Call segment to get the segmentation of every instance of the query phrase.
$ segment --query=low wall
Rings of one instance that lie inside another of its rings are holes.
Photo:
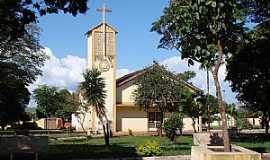
[[[192,146],[191,155],[191,160],[261,160],[261,154],[247,149],[239,146],[232,145],[232,152],[228,152],[216,151],[214,150],[221,150],[225,149],[221,146]]]
[[[0,153],[4,154],[11,153],[42,153],[47,152],[48,148],[48,137],[46,136],[28,136],[20,135],[16,135],[14,136],[1,136],[0,139]]]

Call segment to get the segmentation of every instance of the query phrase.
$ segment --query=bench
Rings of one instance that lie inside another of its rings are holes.
[[[10,160],[13,160],[14,156],[14,154],[34,154],[35,156],[35,160],[38,160],[38,153],[46,153],[48,150],[48,137],[46,136],[31,136],[19,135],[15,135],[13,136],[1,136],[0,139],[0,154],[9,154],[10,156]]]

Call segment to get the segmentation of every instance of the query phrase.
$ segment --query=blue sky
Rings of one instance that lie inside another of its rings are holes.
[[[160,36],[154,32],[150,32],[151,27],[153,22],[157,20],[162,14],[164,7],[168,5],[169,0],[107,0],[107,6],[112,9],[112,13],[109,13],[107,17],[109,24],[115,27],[118,31],[117,40],[117,67],[119,76],[142,68],[151,64],[154,59],[163,64],[167,65],[170,70],[177,72],[182,72],[186,70],[193,70],[197,72],[197,77],[192,80],[192,83],[202,89],[206,89],[206,77],[205,72],[198,69],[198,65],[189,68],[186,62],[180,59],[176,51],[172,50],[159,49],[157,48]],[[81,79],[81,72],[85,69],[86,63],[87,51],[86,38],[84,34],[92,27],[100,23],[101,18],[101,14],[95,10],[103,5],[101,0],[89,0],[89,9],[87,13],[76,17],[69,15],[61,14],[47,15],[39,19],[39,25],[42,30],[40,40],[47,53],[51,58],[45,65],[43,69],[43,76],[39,78],[35,84],[30,87],[32,89],[41,84],[45,84],[68,88],[73,91]],[[223,81],[226,72],[223,66],[220,73],[223,89],[224,87],[225,99],[229,102],[235,102],[234,94],[230,90],[228,83]],[[214,95],[214,85],[211,81],[211,91]]]
[[[131,0],[107,0],[107,5],[111,8],[113,12],[108,14],[108,22],[119,31],[117,38],[117,56],[118,68],[138,69],[154,60],[161,60],[174,54],[162,49],[157,49],[159,37],[156,33],[150,31],[151,25],[162,13],[163,8],[168,4],[168,0],[139,0],[135,1]],[[42,44],[52,49],[55,55],[59,57],[63,57],[67,54],[71,54],[86,58],[87,49],[85,33],[91,27],[96,25],[100,22],[101,14],[95,10],[102,5],[101,0],[89,0],[89,6],[90,8],[86,14],[75,17],[68,15],[61,14],[55,15],[51,15],[40,18],[40,25],[43,30],[41,37]]]

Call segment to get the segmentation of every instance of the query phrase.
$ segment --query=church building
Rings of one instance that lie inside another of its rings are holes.
[[[106,22],[105,17],[105,13],[111,11],[104,6],[103,8],[99,9],[103,14],[103,19],[100,24],[90,29],[86,34],[87,38],[88,54],[87,63],[88,61],[88,69],[97,68],[101,72],[101,76],[104,78],[106,86],[105,88],[107,96],[105,102],[106,112],[111,125],[112,132],[124,132],[130,130],[135,132],[156,131],[160,122],[160,112],[153,110],[146,111],[142,110],[137,106],[135,106],[134,101],[133,93],[136,88],[135,81],[137,77],[144,73],[144,70],[140,70],[123,76],[117,79],[116,76],[116,42],[117,30]],[[80,118],[74,115],[72,117],[72,124],[78,131],[82,130],[82,124],[84,129],[94,132],[102,130],[102,127],[98,119],[94,110],[89,109],[84,118]],[[185,118],[184,130],[192,130],[192,122],[191,118]],[[186,82],[183,82],[186,87],[195,92],[199,89],[193,86],[193,85]],[[169,116],[169,113],[165,114],[165,118]],[[78,122],[83,119],[83,122]]]

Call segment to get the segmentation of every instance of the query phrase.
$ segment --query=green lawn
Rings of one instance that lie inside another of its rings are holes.
[[[139,144],[143,143],[147,141],[152,140],[158,141],[161,145],[162,151],[162,155],[189,155],[191,150],[192,141],[192,137],[186,136],[178,137],[175,143],[173,145],[166,137],[134,136],[128,136],[124,137],[115,137],[110,140],[111,147],[105,147],[103,138],[96,138],[85,140],[68,140],[62,141],[64,140],[51,141],[49,145],[49,151],[48,155],[42,155],[41,158],[43,160],[50,160],[55,159],[59,160],[61,159],[65,160],[75,158],[100,158],[123,157],[133,157],[138,156],[135,147]]]
[[[169,141],[166,137],[144,136],[125,136],[123,137],[115,137],[110,140],[110,146],[105,148],[104,144],[104,140],[101,138],[84,139],[76,140],[51,140],[49,143],[49,147],[48,154],[42,154],[40,157],[41,160],[55,160],[53,159],[62,160],[66,160],[78,158],[109,158],[116,157],[114,158],[127,157],[138,157],[135,147],[140,144],[145,142],[154,140],[160,142],[162,151],[162,156],[169,155],[190,155],[191,148],[192,144],[192,136],[179,136],[174,144]],[[232,139],[232,144],[236,144],[262,153],[265,152],[270,152],[270,137],[268,138],[247,137],[245,138]],[[5,159],[7,155],[4,157],[0,157],[0,159]],[[24,159],[21,156],[20,160]]]

